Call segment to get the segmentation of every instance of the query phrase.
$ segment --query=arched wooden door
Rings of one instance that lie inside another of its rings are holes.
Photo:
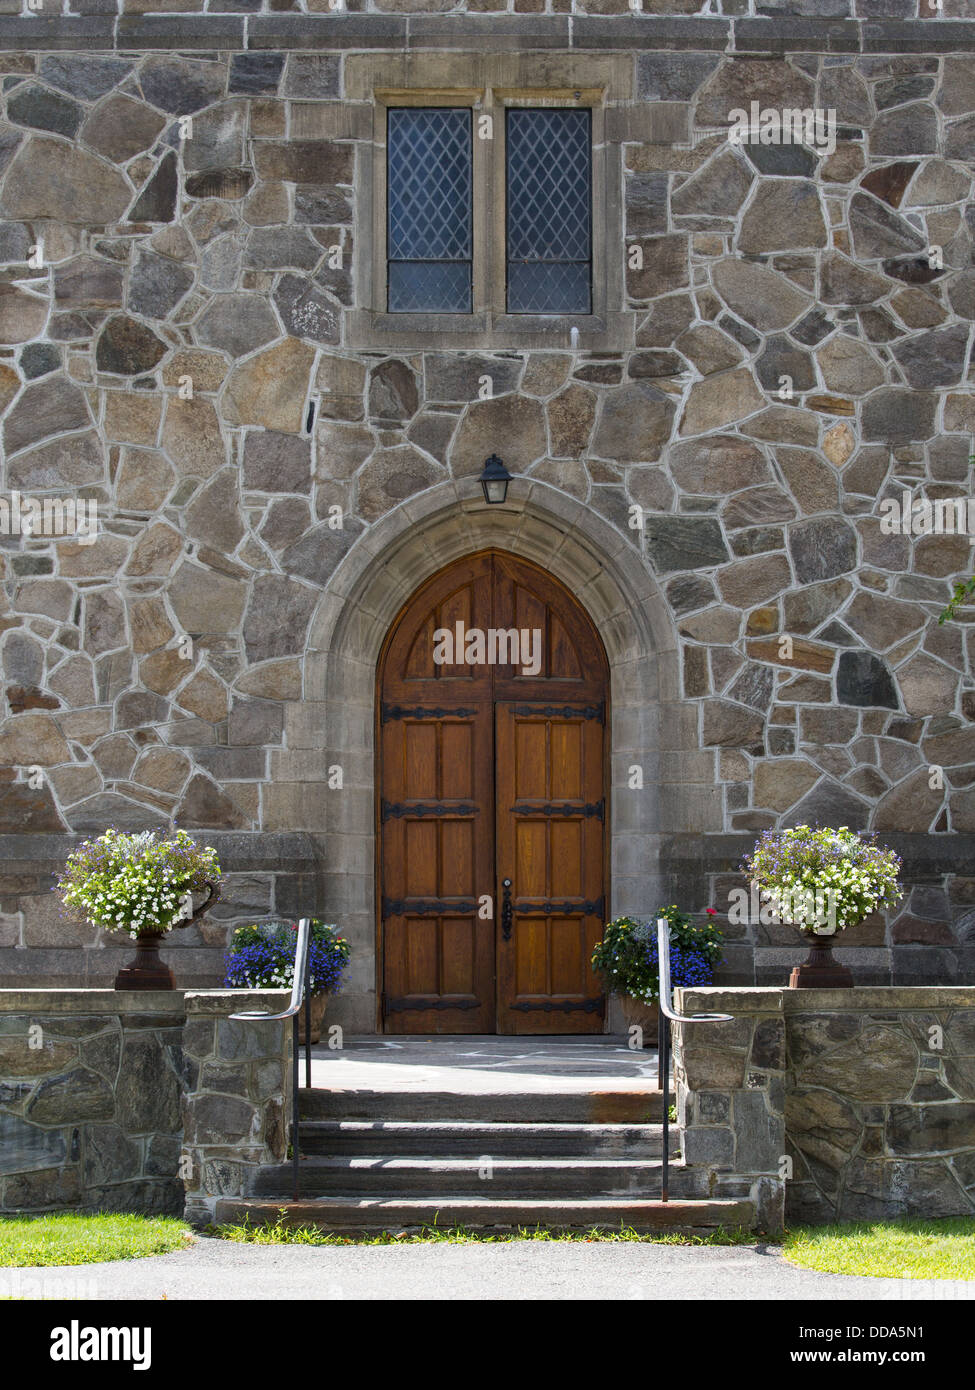
[[[589,960],[605,919],[607,820],[605,774],[609,666],[593,622],[563,585],[532,563],[497,552],[483,552],[456,562],[427,581],[411,598],[391,628],[379,662],[377,707],[380,958],[383,1029],[392,1033],[599,1033],[606,1006]]]

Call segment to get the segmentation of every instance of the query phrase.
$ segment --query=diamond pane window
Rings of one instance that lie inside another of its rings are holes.
[[[448,108],[395,108],[388,111],[387,228],[388,312],[471,313],[472,304],[472,147],[471,110]]]
[[[507,111],[507,156],[507,308],[509,313],[591,313],[592,180],[591,169],[591,118],[589,110],[513,109]]]

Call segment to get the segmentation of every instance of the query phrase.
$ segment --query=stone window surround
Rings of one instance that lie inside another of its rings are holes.
[[[353,99],[370,101],[373,113],[372,140],[361,145],[356,177],[356,204],[360,225],[371,226],[371,237],[356,237],[356,278],[359,308],[348,316],[349,345],[354,349],[387,351],[430,347],[514,349],[570,347],[572,327],[579,329],[578,347],[588,350],[618,350],[632,346],[632,316],[624,313],[621,257],[613,251],[623,245],[621,160],[611,157],[620,137],[606,116],[611,104],[631,96],[633,67],[625,59],[582,66],[577,55],[544,55],[543,71],[522,54],[453,55],[445,84],[432,64],[389,65],[370,55],[348,83]],[[592,313],[586,316],[505,314],[505,177],[504,110],[510,106],[588,107],[592,111],[593,177]],[[470,315],[386,313],[386,111],[392,106],[468,106],[476,117],[473,156],[474,313]],[[477,139],[476,116],[487,114],[494,117],[492,140]]]

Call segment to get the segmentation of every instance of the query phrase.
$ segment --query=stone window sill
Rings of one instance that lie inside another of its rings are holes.
[[[573,316],[553,315],[514,315],[485,312],[468,315],[436,314],[398,314],[361,310],[349,316],[349,346],[358,350],[429,348],[432,343],[457,348],[474,347],[484,349],[536,348],[593,350],[622,349],[632,346],[632,315],[617,313]],[[572,329],[578,330],[577,342],[573,342]]]

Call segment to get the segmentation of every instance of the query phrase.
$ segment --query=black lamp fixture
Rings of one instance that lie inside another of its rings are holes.
[[[479,481],[483,490],[485,499],[488,504],[504,503],[511,478],[502,460],[496,454],[492,454],[485,462]]]

